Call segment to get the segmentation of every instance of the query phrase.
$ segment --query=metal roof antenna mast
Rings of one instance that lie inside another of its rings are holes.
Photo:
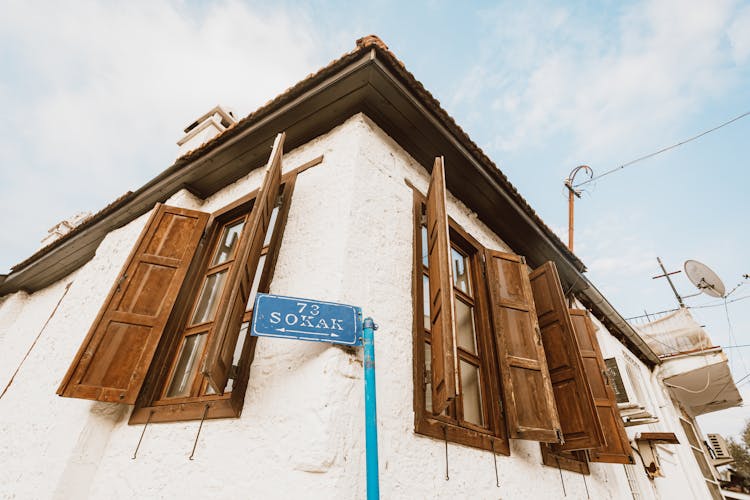
[[[671,272],[667,271],[660,257],[656,258],[664,274],[655,276],[651,279],[666,278],[681,308],[686,307],[683,299],[697,296],[703,293],[716,298],[726,298],[727,295],[725,286],[717,274],[704,264],[694,260],[687,260],[684,264],[685,273],[690,281],[699,289],[699,293],[688,295],[680,295],[670,277],[672,275],[683,272],[679,270]]]
[[[660,257],[656,257],[659,265],[663,272],[663,274],[652,277],[652,279],[666,278],[679,304],[680,308],[685,308],[683,298],[678,292],[670,276],[681,272],[681,270],[671,272],[667,272],[667,271]]]
[[[564,182],[565,187],[569,190],[568,205],[569,224],[568,231],[568,247],[571,252],[573,252],[574,244],[574,205],[575,197],[581,198],[582,190],[575,190],[574,183],[575,176],[582,170],[588,174],[589,179],[593,178],[593,171],[588,165],[581,165],[574,168]]]

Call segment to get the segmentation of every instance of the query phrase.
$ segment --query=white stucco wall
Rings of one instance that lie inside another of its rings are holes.
[[[659,421],[655,423],[626,427],[627,432],[634,446],[637,433],[650,432],[673,432],[681,443],[678,445],[655,444],[663,476],[650,481],[645,474],[640,474],[638,483],[641,491],[658,498],[667,498],[697,499],[710,498],[700,469],[694,458],[683,429],[679,421],[680,413],[676,403],[672,399],[660,376],[660,367],[650,370],[621,344],[616,338],[609,334],[600,322],[593,317],[595,324],[601,329],[596,333],[605,358],[617,357],[626,391],[632,399],[635,393],[632,387],[633,382],[625,368],[625,357],[634,360],[637,367],[636,374],[641,380],[641,387],[645,392],[646,401],[637,401],[646,406]],[[636,456],[639,468],[642,464],[640,458]],[[702,436],[696,426],[696,431]]]
[[[55,391],[145,222],[148,214],[107,235],[91,261],[67,278],[32,295],[14,294],[0,303],[0,384],[4,387],[69,283],[73,284],[0,403],[0,497],[17,498],[300,498],[363,498],[365,490],[362,355],[323,344],[259,338],[241,418],[205,421],[194,461],[187,460],[199,425],[196,421],[149,425],[136,460],[131,459],[143,427],[127,425],[130,406],[57,397]],[[584,478],[579,474],[542,466],[538,442],[511,440],[511,457],[497,456],[501,488],[496,487],[492,453],[449,443],[450,481],[445,480],[444,442],[413,433],[412,329],[413,193],[403,180],[407,179],[425,193],[430,175],[366,117],[357,115],[327,134],[283,156],[286,171],[323,153],[324,163],[299,174],[270,292],[357,304],[380,324],[376,339],[381,492],[383,498],[562,498],[561,473],[568,498],[587,498],[586,485],[591,499],[632,498],[622,465],[591,464],[591,475]],[[182,190],[167,203],[212,212],[259,186],[264,172],[257,170],[203,201]],[[511,250],[461,203],[449,195],[449,214],[471,235],[490,249]]]

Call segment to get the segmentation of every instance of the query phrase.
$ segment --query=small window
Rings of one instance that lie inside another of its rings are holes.
[[[616,358],[605,358],[605,363],[607,371],[607,375],[615,394],[617,403],[625,403],[629,402],[629,397],[624,385],[623,381]]]
[[[448,218],[443,159],[436,158],[427,197],[415,192],[414,204],[415,222],[414,302],[415,428],[417,433],[509,455],[508,433],[505,420],[512,421],[512,437],[558,443],[561,435],[535,313],[527,267],[522,257],[487,250]],[[503,269],[489,271],[488,256]]]
[[[284,133],[276,137],[263,181],[258,190],[213,214],[157,204],[121,273],[106,299],[60,386],[58,394],[68,397],[136,404],[129,423],[240,416],[255,341],[246,335],[257,291],[268,288],[297,171],[316,163],[311,162],[286,175],[288,181],[282,185],[281,165]]]
[[[196,291],[184,326],[178,328],[170,349],[164,355],[166,371],[150,373],[154,389],[151,401],[139,402],[129,423],[139,423],[150,414],[152,421],[201,418],[207,403],[213,411],[209,416],[238,416],[237,408],[241,409],[245,386],[254,353],[256,339],[247,334],[252,316],[252,308],[258,291],[267,292],[280,239],[275,236],[282,231],[283,219],[279,214],[287,211],[292,186],[288,183],[275,198],[280,201],[272,210],[268,229],[263,238],[263,244],[242,321],[238,328],[228,378],[221,395],[210,385],[201,369],[205,363],[209,343],[216,331],[214,325],[219,301],[224,297],[226,279],[238,264],[237,244],[247,226],[247,221],[251,214],[254,200],[246,202],[238,207],[233,205],[214,214],[214,225],[208,230],[209,238],[203,268],[195,286]]]
[[[688,440],[687,444],[690,448],[698,466],[706,482],[706,485],[712,498],[719,500],[723,498],[720,492],[719,486],[713,473],[713,469],[708,460],[706,451],[701,444],[692,422],[687,418],[680,417],[680,422]]]
[[[481,380],[484,376],[482,365],[486,356],[480,347],[478,336],[483,334],[483,330],[478,330],[477,308],[476,303],[472,296],[475,292],[470,287],[471,280],[470,276],[471,258],[466,251],[458,248],[456,243],[452,243],[453,265],[462,270],[459,278],[454,274],[453,292],[454,296],[456,333],[459,359],[460,405],[453,404],[445,417],[457,424],[460,422],[486,429],[487,420],[486,413],[486,384]],[[422,300],[422,306],[424,310],[423,321],[425,352],[425,371],[429,374],[431,366],[431,336],[429,328],[430,307],[429,300]],[[422,294],[423,298],[428,298],[429,288],[428,267],[423,265]],[[428,412],[432,405],[431,394],[431,382],[425,377],[425,401]],[[422,225],[422,234],[426,233],[426,228]]]

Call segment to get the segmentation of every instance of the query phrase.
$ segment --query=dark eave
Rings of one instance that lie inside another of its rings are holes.
[[[563,284],[580,298],[608,328],[650,365],[658,363],[658,359],[583,275],[584,265],[544,223],[496,166],[441,107],[439,103],[376,37],[367,37],[358,42],[358,47],[283,93],[204,146],[180,158],[170,167],[135,192],[127,194],[87,220],[72,232],[49,245],[14,267],[0,287],[0,296],[19,290],[34,292],[60,279],[89,261],[104,236],[152,209],[155,203],[164,201],[180,189],[186,188],[200,197],[207,197],[264,164],[276,133],[286,131],[286,150],[290,151],[327,132],[357,113],[363,112],[396,141],[416,160],[429,170],[436,155],[445,156],[447,188],[517,252],[526,256],[530,265],[535,266],[551,259],[556,262]]]

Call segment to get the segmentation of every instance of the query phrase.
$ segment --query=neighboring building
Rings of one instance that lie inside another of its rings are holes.
[[[18,265],[0,283],[0,433],[0,495],[23,498],[287,498],[363,498],[365,493],[364,414],[361,350],[323,344],[247,336],[256,291],[356,304],[381,325],[376,336],[381,493],[387,498],[718,498],[714,478],[703,477],[694,402],[668,390],[662,380],[687,382],[660,357],[619,314],[584,275],[585,267],[540,219],[500,171],[376,37],[366,37],[350,52],[235,124],[233,115],[217,107],[190,126],[180,148],[187,153],[147,184],[86,219]],[[702,400],[695,403],[711,409],[730,404]]]

